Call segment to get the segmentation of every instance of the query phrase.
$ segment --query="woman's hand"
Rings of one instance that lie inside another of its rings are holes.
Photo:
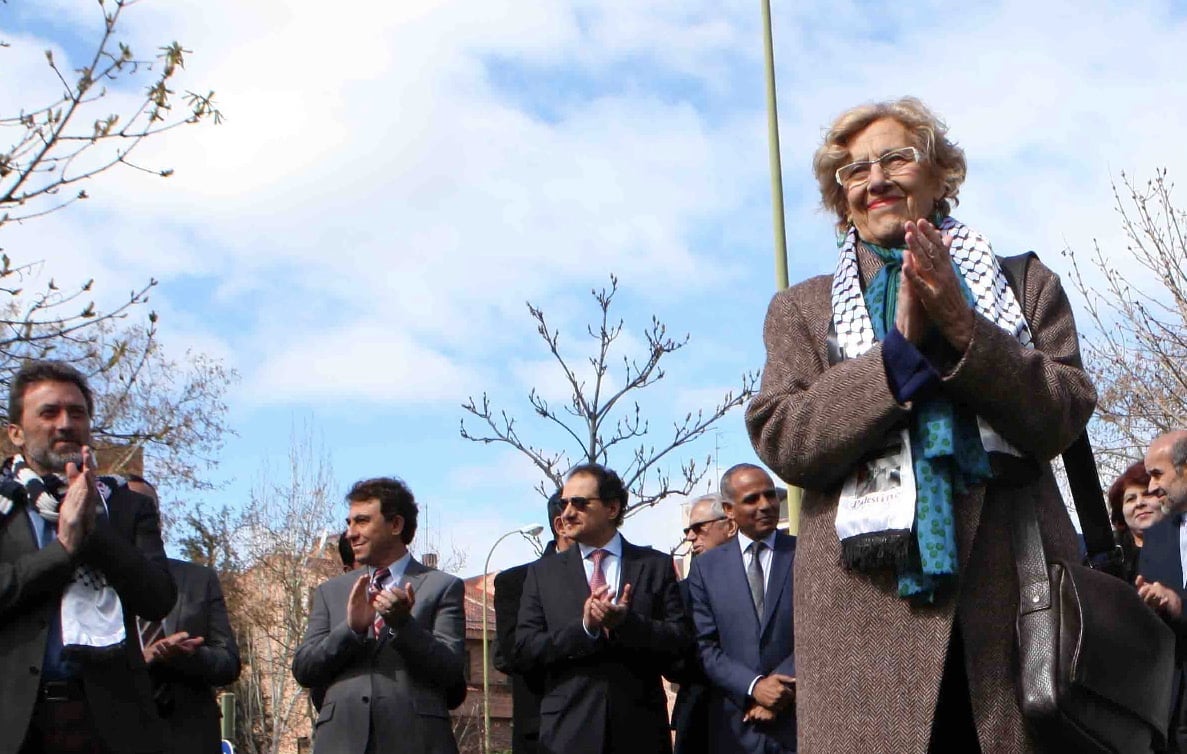
[[[931,322],[938,328],[941,334],[958,352],[963,353],[971,340],[974,321],[973,310],[963,296],[949,253],[950,239],[944,238],[932,224],[925,220],[905,223],[907,245],[903,262],[904,288],[910,287],[910,295],[921,304]],[[900,293],[900,307],[903,298]]]
[[[905,273],[901,273],[896,309],[895,322],[895,327],[904,338],[916,346],[920,346],[923,342],[930,324],[927,313],[918,297],[914,293],[911,285],[907,279]]]

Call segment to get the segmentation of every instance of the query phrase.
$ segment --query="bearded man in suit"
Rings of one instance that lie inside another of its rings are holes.
[[[0,751],[33,754],[45,752],[149,753],[161,751],[165,732],[153,703],[150,679],[137,638],[136,615],[159,619],[171,609],[177,593],[167,569],[156,506],[115,477],[97,477],[89,443],[94,399],[84,376],[65,363],[43,361],[26,363],[13,378],[10,392],[8,437],[19,452],[0,467],[0,679]]]

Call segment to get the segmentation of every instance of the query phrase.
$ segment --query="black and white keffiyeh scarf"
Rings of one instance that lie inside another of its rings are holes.
[[[91,655],[103,655],[120,648],[126,637],[122,601],[101,571],[81,562],[76,568],[62,595],[60,609],[63,650],[64,657],[78,659]],[[45,521],[55,525],[59,517],[60,496],[65,493],[66,482],[58,476],[43,478],[30,468],[21,455],[16,455],[0,469],[0,516],[8,516],[12,511],[17,498],[22,495]],[[108,516],[107,502],[113,489],[101,478],[96,483],[101,505],[99,515]]]
[[[948,216],[937,226],[941,233],[951,236],[950,254],[963,276],[975,299],[975,309],[1000,327],[1010,333],[1026,348],[1032,347],[1031,334],[1023,313],[995,256],[988,240],[982,234]],[[856,230],[852,225],[841,243],[841,249],[832,287],[832,311],[838,342],[844,358],[855,358],[872,348],[876,340],[864,299],[857,256],[858,239]]]
[[[899,446],[910,451],[891,450],[896,443],[884,443],[878,458],[861,461],[843,488],[835,524],[847,568],[874,569],[893,562],[899,577],[900,596],[931,596],[937,579],[956,574],[957,558],[952,511],[953,488],[990,475],[985,452],[1021,455],[980,417],[964,426],[941,396],[919,404]],[[1023,347],[1033,347],[1028,324],[987,239],[949,216],[939,223],[939,230],[951,238],[950,253],[974,309],[1014,336]],[[872,281],[870,291],[863,291],[857,255],[859,241],[856,229],[852,227],[839,241],[841,251],[832,287],[833,328],[842,358],[854,358],[869,351],[881,336],[868,309],[879,279]],[[896,481],[888,486],[870,485],[880,474]],[[910,552],[913,547],[917,562],[912,566]],[[889,462],[895,469],[882,469]]]

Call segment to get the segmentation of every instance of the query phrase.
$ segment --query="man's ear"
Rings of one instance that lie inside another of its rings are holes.
[[[610,516],[611,521],[619,520],[623,513],[624,506],[622,501],[607,501],[612,505],[616,505],[617,509]]]
[[[722,500],[722,506],[723,510],[729,521],[736,524],[734,514],[734,508],[733,503],[725,500]]]
[[[23,429],[18,425],[13,423],[9,423],[7,429],[9,439],[12,445],[18,449],[23,449],[24,444]]]
[[[405,521],[403,516],[396,514],[391,521],[391,529],[393,534],[399,536],[402,532],[405,525]]]

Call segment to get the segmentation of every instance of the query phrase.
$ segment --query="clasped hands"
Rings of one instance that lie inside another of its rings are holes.
[[[584,603],[583,612],[583,624],[588,631],[595,634],[601,630],[610,631],[622,623],[628,613],[631,599],[631,584],[625,584],[616,600],[610,600],[609,595],[609,587],[604,585],[594,590]]]
[[[409,584],[405,587],[392,586],[379,590],[370,590],[370,576],[363,574],[355,583],[348,598],[347,611],[347,624],[355,633],[362,634],[369,631],[377,614],[383,617],[385,624],[398,627],[409,617],[415,603],[414,588]]]
[[[961,354],[965,351],[971,339],[974,322],[973,310],[964,297],[949,252],[951,238],[943,236],[928,220],[910,221],[905,224],[906,246],[903,256],[902,274],[898,295],[895,326],[904,337],[917,347],[922,344],[932,326],[936,327],[944,339]]]
[[[794,704],[796,692],[795,677],[773,673],[759,679],[755,684],[752,694],[753,702],[745,712],[742,722],[771,722],[785,709]]]

